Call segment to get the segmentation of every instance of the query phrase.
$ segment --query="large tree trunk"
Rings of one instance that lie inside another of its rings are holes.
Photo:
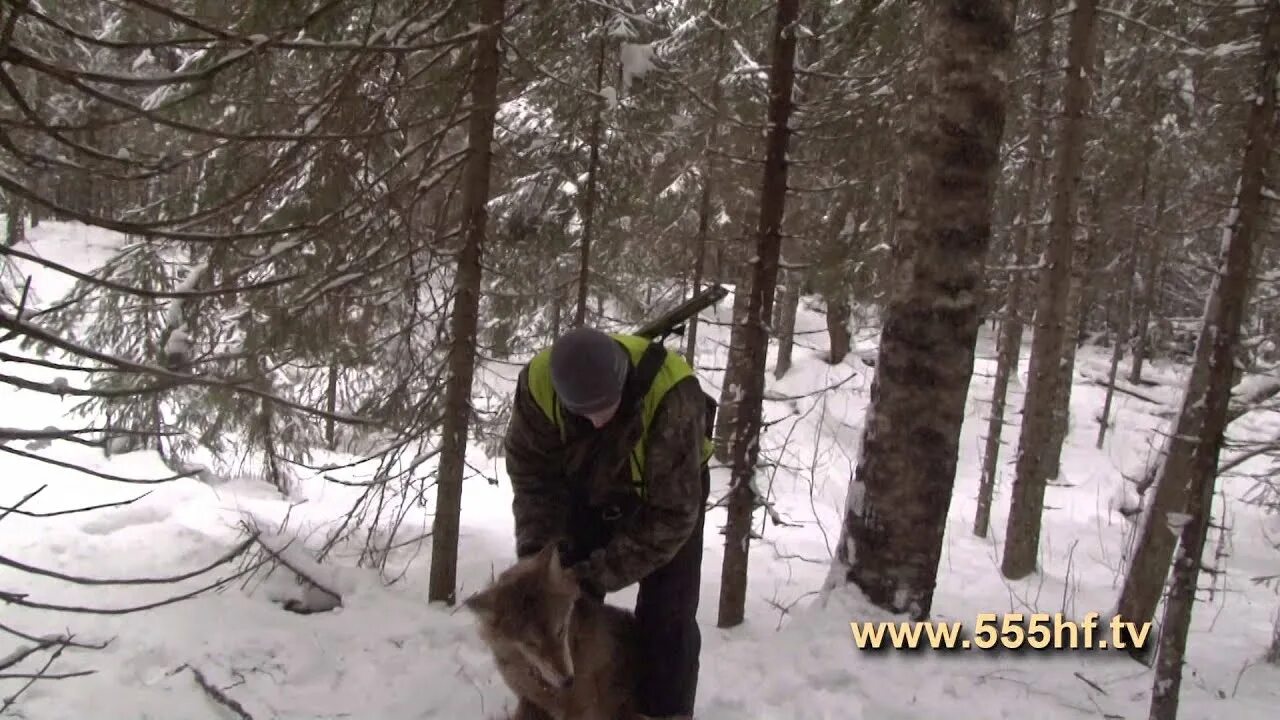
[[[795,342],[795,326],[801,294],[801,287],[805,280],[806,273],[799,269],[792,268],[782,271],[783,287],[773,322],[777,339],[777,352],[774,370],[774,378],[782,378],[791,369]],[[813,67],[821,58],[822,50],[821,35],[813,35],[798,48],[800,67],[805,68]],[[801,79],[796,81],[795,96],[797,103],[804,104],[814,95],[817,78]],[[823,13],[826,3],[816,2],[809,5],[807,18],[803,23],[810,29],[822,28],[823,22]],[[802,206],[800,213],[806,212]]]
[[[1022,314],[1024,274],[1020,269],[1013,272],[1009,283],[1007,307],[999,338],[997,364],[983,457],[983,465],[973,531],[979,537],[987,537],[994,493],[1009,382],[1018,366],[1024,329]],[[1034,213],[1040,188],[1041,169],[1044,164],[1043,142],[1046,84],[1042,76],[1035,81],[1031,102],[1028,106],[1027,158],[1019,180],[1022,202],[1016,227],[1013,232],[1013,265],[1019,269],[1024,265],[1030,248]],[[1052,47],[1053,22],[1040,22],[1036,68],[1042,70],[1047,67]],[[1053,0],[1040,0],[1039,18],[1047,18],[1053,13]]]
[[[1010,579],[1022,578],[1035,570],[1038,550],[1045,484],[1044,459],[1051,440],[1053,407],[1058,395],[1056,388],[1063,349],[1073,250],[1072,243],[1084,145],[1084,115],[1089,104],[1088,67],[1092,60],[1096,0],[1078,0],[1072,15],[1064,97],[1064,116],[1060,141],[1055,155],[1057,172],[1054,183],[1046,266],[1040,285],[1035,332],[1032,343],[1018,455],[1002,567],[1003,574]]]
[[[580,248],[580,259],[578,291],[574,327],[584,326],[586,318],[589,283],[590,253],[594,225],[603,117],[603,102],[597,98],[590,133],[590,143],[586,193],[583,212],[583,225]],[[606,37],[602,34],[599,45],[596,74],[596,93],[602,90],[607,46]]]
[[[756,254],[749,266],[753,274],[747,306],[746,321],[742,328],[747,362],[739,379],[742,387],[741,398],[734,420],[731,481],[725,533],[725,547],[717,627],[734,627],[744,619],[751,523],[757,497],[754,488],[755,465],[758,459],[768,335],[766,325],[771,316],[779,264],[787,187],[789,137],[795,67],[796,33],[793,26],[798,19],[799,0],[778,0],[772,40],[772,58],[769,80],[768,133],[766,144]]]
[[[1006,78],[1013,40],[1012,4],[1000,0],[934,1],[924,5],[924,53],[909,140],[908,173],[900,239],[902,257],[885,308],[880,347],[860,458],[850,489],[830,583],[854,582],[876,606],[924,620],[930,613],[958,455],[958,443],[973,366],[997,178],[1006,112]]]
[[[1109,227],[1109,220],[1106,214],[1095,183],[1090,194],[1090,223],[1075,247],[1067,304],[1067,316],[1065,320],[1061,355],[1055,389],[1048,446],[1043,455],[1042,473],[1046,481],[1057,479],[1061,474],[1061,457],[1070,428],[1071,402],[1076,357],[1083,329],[1087,327],[1093,284],[1095,253],[1100,241],[1098,235]]]
[[[1203,395],[1184,394],[1181,415],[1201,415],[1196,447],[1191,460],[1184,525],[1163,620],[1150,713],[1151,720],[1172,720],[1176,718],[1183,663],[1203,551],[1211,515],[1219,455],[1228,418],[1236,348],[1243,316],[1254,243],[1267,218],[1263,206],[1265,178],[1275,127],[1276,94],[1275,79],[1280,68],[1280,0],[1268,0],[1264,6],[1262,50],[1264,60],[1260,73],[1257,102],[1250,103],[1239,192],[1225,227],[1219,274],[1214,279],[1197,345],[1196,364],[1207,367],[1208,381]]]
[[[1169,528],[1168,514],[1186,512],[1190,503],[1198,502],[1202,459],[1196,448],[1220,434],[1217,417],[1211,411],[1215,382],[1224,382],[1214,372],[1224,373],[1229,394],[1232,368],[1219,368],[1218,352],[1230,353],[1234,347],[1219,348],[1227,337],[1233,341],[1239,331],[1239,312],[1235,305],[1243,305],[1249,260],[1263,216],[1262,191],[1267,158],[1274,129],[1275,89],[1270,79],[1275,77],[1280,49],[1280,33],[1277,0],[1268,0],[1265,11],[1264,72],[1257,103],[1251,105],[1246,134],[1246,147],[1238,196],[1227,223],[1222,275],[1215,278],[1194,363],[1184,394],[1183,404],[1156,471],[1155,494],[1146,507],[1116,612],[1130,622],[1150,622],[1160,599],[1178,538]],[[1223,427],[1231,420],[1228,397],[1220,421]],[[1188,538],[1184,527],[1183,542]]]
[[[432,550],[428,596],[429,601],[455,602],[460,510],[470,414],[470,401],[476,354],[475,349],[482,278],[482,253],[487,221],[486,203],[489,199],[493,132],[498,105],[497,89],[501,57],[499,42],[504,0],[479,0],[479,21],[483,29],[478,32],[473,63],[472,104],[468,129],[469,156],[465,170],[462,210],[465,238],[458,262],[455,294],[450,323],[451,344],[448,355],[449,377],[445,391],[436,512],[433,523]]]

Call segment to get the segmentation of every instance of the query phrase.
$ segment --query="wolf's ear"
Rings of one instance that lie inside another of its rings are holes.
[[[558,553],[553,555],[550,561],[548,570],[550,577],[556,584],[578,586],[577,574],[573,566],[564,566],[561,556]]]
[[[557,566],[559,559],[559,553],[558,544],[554,542],[550,542],[543,547],[537,554],[537,559],[540,563]]]
[[[492,594],[487,591],[483,591],[472,595],[464,601],[464,606],[483,620],[487,621],[492,620],[496,613],[496,608]]]

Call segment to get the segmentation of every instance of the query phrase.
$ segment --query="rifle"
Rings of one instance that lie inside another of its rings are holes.
[[[724,287],[718,284],[713,284],[676,307],[645,323],[636,330],[632,334],[660,342],[672,334],[683,334],[687,320],[695,316],[703,310],[714,305],[727,296],[728,292]]]

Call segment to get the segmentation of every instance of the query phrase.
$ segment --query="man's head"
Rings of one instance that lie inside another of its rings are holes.
[[[552,346],[550,360],[552,383],[561,402],[569,412],[587,418],[598,428],[606,424],[618,409],[630,362],[622,346],[605,333],[589,328],[577,328],[562,335]]]

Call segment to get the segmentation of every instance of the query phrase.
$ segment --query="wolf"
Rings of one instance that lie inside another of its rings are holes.
[[[501,676],[519,701],[512,720],[641,720],[634,706],[638,637],[634,614],[584,593],[570,570],[562,566],[555,543],[517,562],[503,573],[488,587],[463,602],[476,617],[481,638],[493,654]]]

